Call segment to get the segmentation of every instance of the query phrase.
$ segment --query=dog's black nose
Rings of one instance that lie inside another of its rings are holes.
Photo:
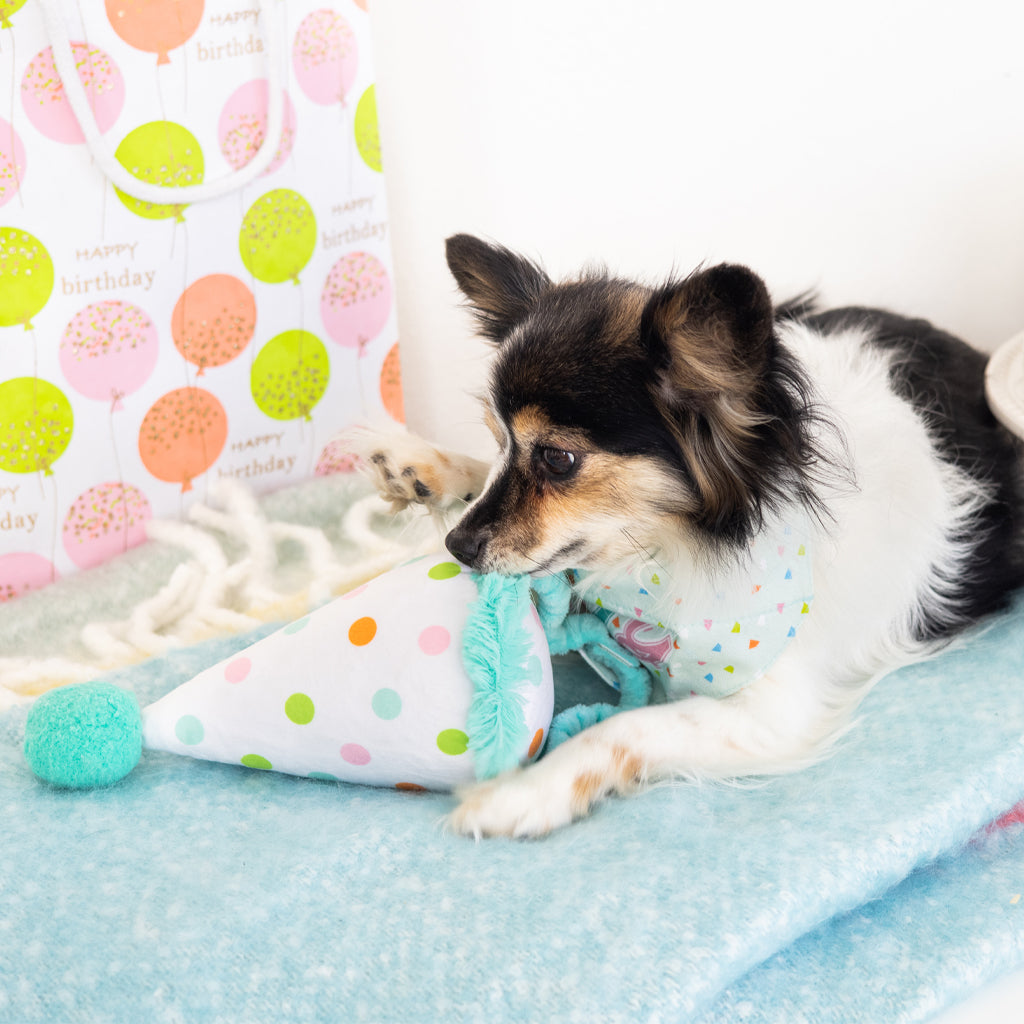
[[[447,534],[445,544],[448,550],[458,561],[471,568],[475,565],[485,545],[484,537],[480,532],[458,525]]]

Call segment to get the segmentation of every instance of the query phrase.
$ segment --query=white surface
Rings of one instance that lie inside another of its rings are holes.
[[[1020,970],[1001,979],[980,992],[966,1002],[959,1004],[933,1020],[930,1024],[1019,1024],[1024,1018],[1024,970]]]
[[[1018,436],[1024,437],[1024,331],[1002,344],[991,357],[986,370],[986,392],[990,407],[998,419]]]
[[[759,270],[779,297],[817,285],[827,303],[873,303],[928,317],[990,351],[1024,325],[1024,5],[1017,0],[867,0],[853,7],[806,0],[735,0],[714,5],[647,0],[630,5],[601,0],[386,0],[372,4],[378,71],[377,92],[388,186],[410,425],[452,446],[487,452],[490,444],[467,390],[481,387],[486,347],[474,339],[443,262],[443,238],[459,229],[486,235],[539,257],[555,274],[569,273],[587,260],[605,261],[615,272],[658,278],[705,260],[743,260]]]

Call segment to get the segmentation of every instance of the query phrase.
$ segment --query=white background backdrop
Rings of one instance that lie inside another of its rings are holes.
[[[842,5],[814,0],[633,0],[379,0],[371,6],[379,77],[377,91],[392,229],[407,416],[412,428],[454,448],[486,454],[490,443],[468,391],[482,388],[488,348],[474,337],[443,262],[443,239],[457,230],[483,234],[541,259],[551,273],[568,274],[585,261],[604,261],[613,272],[656,279],[706,260],[745,261],[763,274],[777,298],[815,286],[827,304],[878,304],[933,320],[987,351],[1024,327],[1024,4],[1017,0],[868,0]],[[1024,974],[944,1017],[951,1024],[1018,1020]]]
[[[815,285],[829,304],[869,303],[928,317],[989,351],[1024,326],[1024,5],[1018,0],[867,0],[845,5],[809,0],[694,2],[687,0],[386,0],[371,6],[378,68],[378,98],[392,228],[409,426],[454,447],[489,450],[468,390],[482,385],[486,348],[473,337],[443,262],[443,239],[457,230],[477,232],[542,259],[549,271],[562,275],[594,259],[618,273],[659,279],[708,259],[746,262],[763,274],[777,298]]]

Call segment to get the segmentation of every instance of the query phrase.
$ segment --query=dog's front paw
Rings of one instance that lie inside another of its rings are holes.
[[[559,778],[549,778],[541,763],[530,768],[514,771],[459,791],[460,803],[448,818],[448,825],[456,832],[478,838],[494,836],[521,838],[539,837],[567,824],[586,813],[591,800],[583,794],[560,784]]]
[[[415,503],[433,510],[447,509],[473,500],[481,490],[487,471],[487,465],[474,459],[441,450],[413,434],[363,431],[358,438],[358,453],[369,470],[379,495],[390,503],[393,511],[400,511]]]
[[[376,488],[381,497],[390,502],[392,511],[397,512],[403,510],[412,504],[420,504],[430,507],[439,505],[444,496],[437,484],[432,487],[426,480],[434,480],[433,468],[428,462],[421,460],[419,464],[396,458],[396,453],[390,450],[377,450],[370,454],[369,461]]]

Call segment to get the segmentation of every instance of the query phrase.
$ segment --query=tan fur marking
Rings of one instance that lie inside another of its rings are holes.
[[[724,739],[724,745],[728,748],[740,754],[749,754],[748,750],[740,745],[730,736],[726,736]]]
[[[634,754],[627,748],[621,745],[617,745],[612,748],[612,758],[614,766],[620,780],[620,785],[624,788],[632,788],[641,784],[644,778],[644,764],[641,758]]]
[[[620,294],[607,306],[605,327],[603,338],[619,347],[635,344],[637,328],[650,294],[647,289],[640,287],[633,287]]]
[[[507,442],[507,436],[504,428],[499,418],[492,407],[489,401],[483,400],[483,422],[491,434],[500,450],[504,450]]]
[[[603,793],[604,779],[598,772],[587,772],[575,777],[572,786],[572,805],[574,814],[584,814],[592,804]]]
[[[432,494],[437,495],[444,494],[446,490],[441,476],[435,468],[427,464],[422,464],[416,467],[417,473],[417,477],[422,484],[427,487]],[[449,460],[444,460],[446,466],[450,466]],[[439,457],[443,457],[438,453]]]
[[[542,435],[552,427],[550,421],[537,406],[530,405],[517,410],[512,416],[510,426],[512,432],[521,442],[535,442]]]

